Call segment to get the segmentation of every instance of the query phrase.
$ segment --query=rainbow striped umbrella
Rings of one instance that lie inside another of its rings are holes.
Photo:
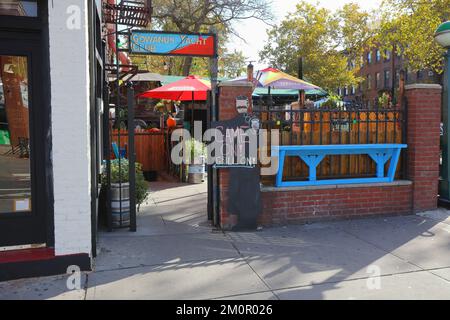
[[[267,87],[274,89],[284,89],[307,90],[321,90],[321,88],[313,84],[309,83],[305,81],[292,76],[277,69],[273,68],[268,68],[258,71],[256,79],[262,86]]]

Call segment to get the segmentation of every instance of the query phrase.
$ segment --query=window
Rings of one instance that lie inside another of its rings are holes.
[[[367,90],[371,90],[372,87],[371,83],[372,81],[371,76],[369,73],[366,78],[366,82]]]
[[[22,1],[16,0],[0,0],[0,15],[14,16],[18,16],[37,17],[38,15],[38,9],[37,0],[26,0]]]
[[[418,72],[417,70],[417,80],[422,80],[423,78],[423,73],[420,69]]]
[[[370,64],[372,63],[372,53],[369,51],[367,54],[367,63]]]
[[[380,77],[380,73],[378,71],[375,75],[375,85],[376,89],[379,89],[381,85]]]
[[[389,61],[391,57],[391,52],[388,50],[384,50],[385,61]]]
[[[381,59],[381,54],[379,49],[377,49],[376,52],[376,60],[378,63]]]
[[[355,95],[356,91],[356,86],[354,85],[352,85],[351,90],[351,95]]]
[[[395,87],[397,88],[399,87],[400,79],[400,70],[398,69],[396,69],[395,78]]]
[[[384,84],[385,88],[390,87],[391,83],[390,82],[390,72],[389,70],[385,70],[384,73]]]

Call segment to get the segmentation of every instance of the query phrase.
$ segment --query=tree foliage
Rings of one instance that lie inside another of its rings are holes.
[[[376,40],[384,48],[390,50],[394,44],[406,59],[407,65],[411,70],[418,70],[428,68],[439,73],[442,72],[442,62],[443,50],[434,40],[434,33],[437,27],[443,22],[450,19],[450,0],[435,0],[431,1],[417,0],[384,0],[381,9],[380,24]]]
[[[219,75],[223,77],[234,78],[238,77],[243,74],[246,70],[246,58],[243,53],[244,52],[237,50],[232,51],[234,52],[226,53],[221,58],[219,61]]]
[[[224,53],[225,42],[230,34],[239,34],[233,29],[232,22],[234,21],[255,18],[266,21],[272,19],[270,4],[267,0],[153,0],[153,6],[154,12],[152,17],[153,21],[152,29],[158,29],[168,31],[191,32],[208,32],[212,26],[218,31],[219,37],[219,55]],[[204,73],[207,68],[208,63],[207,59],[187,57],[185,58],[172,58],[172,74],[178,74],[187,75],[191,73]],[[164,58],[152,58],[146,59],[155,61],[157,65],[163,66]],[[148,62],[149,65],[154,62]]]
[[[290,14],[277,26],[268,31],[268,42],[260,53],[260,58],[264,61],[291,74],[296,75],[298,66],[298,58],[302,56],[304,77],[315,84],[329,90],[333,90],[340,86],[355,85],[360,79],[355,74],[356,65],[349,67],[349,58],[358,56],[370,35],[370,29],[368,25],[368,15],[360,10],[356,4],[347,5],[341,10],[334,13],[324,8],[320,8],[303,1],[298,4],[294,13]],[[343,52],[344,47],[351,50]]]

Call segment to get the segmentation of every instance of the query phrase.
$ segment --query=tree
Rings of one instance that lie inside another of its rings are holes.
[[[220,30],[222,37],[232,33],[236,33],[231,24],[233,21],[254,18],[260,19],[265,21],[272,19],[272,16],[269,4],[266,0],[154,0],[153,5],[154,11],[153,18],[156,24],[160,29],[165,30],[185,32],[206,32],[213,26]],[[187,57],[183,59],[182,74],[187,75],[190,73],[193,62],[193,57]]]
[[[435,0],[431,1],[415,0],[384,0],[381,11],[380,24],[376,40],[383,49],[392,50],[394,45],[397,49],[405,58],[407,67],[414,71],[428,68],[438,73],[442,73],[442,58],[444,50],[434,41],[434,33],[439,24],[450,19],[450,0]]]
[[[343,50],[343,45],[351,47],[353,56],[360,51],[363,44],[356,34],[350,31],[357,29],[365,34],[367,17],[361,13],[356,5],[344,7],[342,11],[334,14],[325,8],[320,8],[303,1],[298,4],[294,13],[290,14],[277,26],[268,31],[268,40],[260,54],[261,59],[274,66],[296,76],[298,65],[298,58],[302,57],[304,62],[303,69],[305,78],[327,90],[334,90],[339,87],[353,85],[362,80],[357,77],[353,66],[349,65],[349,58]]]
[[[220,76],[231,78],[235,78],[239,76],[246,71],[246,58],[242,51],[235,50],[230,53],[225,53],[222,57],[219,62],[219,72]]]
[[[340,47],[345,48],[345,51],[348,58],[356,63],[363,54],[365,50],[373,45],[373,38],[376,31],[373,21],[370,19],[370,15],[367,11],[362,11],[358,4],[352,3],[348,3],[338,10],[336,14],[340,25],[338,32],[339,36],[338,42]]]

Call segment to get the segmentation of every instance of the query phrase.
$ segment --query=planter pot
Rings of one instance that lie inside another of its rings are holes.
[[[130,224],[130,212],[129,189],[129,183],[121,183],[121,185],[118,183],[111,183],[111,201],[112,223],[113,227],[128,227]]]
[[[196,183],[200,183],[204,182],[206,170],[205,169],[205,158],[202,156],[195,159],[194,164],[190,164],[188,170],[188,182],[196,184]]]

